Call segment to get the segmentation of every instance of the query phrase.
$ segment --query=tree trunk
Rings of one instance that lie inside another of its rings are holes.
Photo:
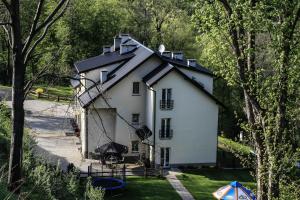
[[[275,160],[271,162],[268,171],[268,199],[270,200],[279,198],[279,174],[277,173],[278,167],[279,166],[274,163],[278,163]]]
[[[20,21],[19,4],[19,0],[11,0],[11,10],[12,32],[12,40],[13,48],[12,52],[13,56],[12,62],[13,68],[12,91],[12,132],[10,152],[8,183],[9,190],[13,191],[15,193],[20,193],[21,179],[22,155],[23,128],[24,130],[24,110],[23,106],[24,98],[24,83],[25,69],[24,60],[22,54],[22,49],[23,45],[22,42]]]

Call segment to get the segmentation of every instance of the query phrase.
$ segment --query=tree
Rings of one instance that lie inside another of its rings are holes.
[[[10,190],[16,193],[20,193],[21,179],[22,157],[23,130],[24,128],[24,109],[23,104],[25,97],[25,76],[26,68],[31,56],[37,47],[44,39],[49,29],[63,14],[67,8],[70,0],[60,0],[51,12],[47,16],[44,10],[45,2],[44,0],[39,0],[37,4],[33,20],[30,26],[30,30],[25,38],[26,32],[23,31],[23,27],[21,19],[21,5],[19,0],[13,0],[9,1],[5,0],[1,0],[2,4],[5,8],[5,17],[2,17],[0,24],[6,33],[6,37],[9,42],[12,55],[12,123],[12,132],[10,152],[8,185]]]
[[[296,155],[294,138],[296,130],[294,114],[296,106],[293,101],[295,93],[299,92],[299,82],[294,81],[300,75],[296,67],[299,62],[299,28],[300,6],[299,1],[261,1],[251,0],[247,1],[215,0],[212,1],[199,1],[194,18],[200,34],[198,40],[209,45],[204,51],[204,57],[218,68],[217,73],[226,79],[228,83],[241,89],[244,97],[244,108],[247,121],[243,127],[249,134],[251,143],[255,150],[256,160],[257,195],[260,200],[280,197],[280,181],[289,174],[289,169],[293,167]]]

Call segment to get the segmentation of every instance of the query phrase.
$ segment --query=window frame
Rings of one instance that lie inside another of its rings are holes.
[[[138,140],[134,140],[132,141],[131,142],[131,152],[134,153],[139,153],[139,141]],[[135,149],[134,151],[134,147],[138,149],[137,150]]]
[[[136,81],[132,83],[132,95],[135,96],[140,96],[140,82]],[[136,87],[134,86],[137,86],[137,94],[136,91]]]
[[[140,123],[140,113],[132,113],[132,117],[131,122],[133,125],[139,125]],[[134,116],[137,116],[137,121],[134,121]]]

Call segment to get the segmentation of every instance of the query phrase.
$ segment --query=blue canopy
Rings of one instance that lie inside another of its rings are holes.
[[[228,185],[220,188],[215,192],[213,194],[214,197],[220,200],[256,200],[256,198],[254,194],[248,189],[246,188],[240,183],[236,181],[235,181],[233,182],[232,182]]]

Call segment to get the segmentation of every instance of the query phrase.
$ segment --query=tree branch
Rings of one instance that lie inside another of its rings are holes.
[[[242,58],[242,52],[240,48],[238,35],[237,28],[234,23],[230,22],[229,23],[229,30],[233,48],[235,54],[237,58],[237,63],[239,70],[239,76],[241,81],[242,87],[244,90],[245,94],[249,99],[249,100],[253,106],[254,109],[259,113],[264,113],[265,111],[260,105],[257,99],[252,94],[245,75],[245,71],[246,63],[244,58]],[[226,11],[229,18],[231,18],[231,17],[233,13],[232,9],[227,0],[220,0],[218,1],[222,4]]]
[[[12,23],[6,22],[0,22],[0,26],[12,25],[10,24]]]
[[[39,0],[39,3],[38,3],[34,18],[31,28],[29,35],[26,39],[24,45],[22,52],[25,52],[29,47],[31,42],[35,35],[34,33],[36,30],[36,26],[37,28],[38,21],[40,17],[42,8],[44,3],[44,0]]]
[[[65,5],[61,12],[54,18],[52,17],[48,24],[47,23],[42,34],[33,44],[30,49],[29,48],[27,52],[23,52],[25,53],[24,59],[24,63],[27,64],[28,60],[28,59],[30,55],[34,50],[39,43],[44,39],[50,27],[63,15],[67,8],[69,4],[70,0],[67,0]],[[65,0],[61,0],[63,1]]]
[[[44,0],[40,0],[37,8],[35,17],[34,21],[32,28],[33,28],[26,40],[26,43],[22,51],[23,55],[25,55],[29,53],[27,51],[31,45],[32,42],[34,37],[38,34],[39,34],[43,28],[45,33],[45,29],[47,29],[48,30],[50,26],[58,19],[55,17],[59,11],[60,11],[63,6],[63,5],[67,5],[63,8],[63,11],[65,11],[70,0],[60,0],[60,1],[50,15],[46,18],[44,22],[42,22],[38,27],[37,25],[41,10]],[[58,15],[60,16],[64,13],[62,12]],[[44,37],[46,36],[43,36],[42,38],[41,41]],[[35,23],[37,24],[34,25],[34,22]],[[44,33],[43,34],[41,35],[44,35]]]
[[[1,0],[4,5],[9,12],[11,11],[11,5],[6,1],[8,0]]]

